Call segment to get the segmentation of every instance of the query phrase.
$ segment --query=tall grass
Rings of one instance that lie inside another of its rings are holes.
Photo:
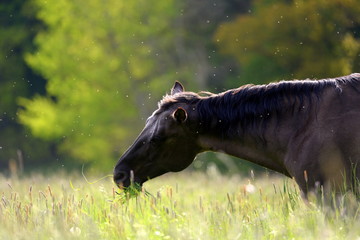
[[[116,193],[116,189],[110,178],[91,184],[85,181],[83,177],[75,175],[57,174],[50,177],[39,175],[18,179],[0,177],[0,239],[199,239],[360,239],[359,203],[350,195],[345,196],[337,207],[333,207],[311,198],[309,202],[303,201],[294,182],[289,179],[265,176],[252,179],[237,177],[227,177],[216,174],[186,173],[171,174],[146,182],[145,187],[150,194],[143,191],[136,197],[124,200],[124,196]]]

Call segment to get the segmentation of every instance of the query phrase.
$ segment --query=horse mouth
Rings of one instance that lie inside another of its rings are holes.
[[[142,188],[143,183],[134,181],[134,182],[127,183],[129,182],[127,181],[123,181],[125,182],[116,182],[117,187],[121,190],[125,190],[132,187],[138,188]]]
[[[117,172],[114,176],[114,180],[115,184],[119,187],[117,188],[125,190],[128,189],[130,187],[134,186],[138,188],[141,188],[144,181],[137,177],[135,177],[133,170],[128,171],[121,171]]]
[[[117,170],[114,174],[114,181],[118,188],[126,190],[132,187],[134,187],[139,190],[141,190],[143,183],[150,179],[154,178],[167,172],[166,170],[156,167],[153,162],[150,162],[134,170],[127,168],[122,168],[121,170]]]

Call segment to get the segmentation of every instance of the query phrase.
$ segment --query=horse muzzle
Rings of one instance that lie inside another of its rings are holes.
[[[115,167],[114,172],[113,179],[117,186],[120,188],[126,187],[130,186],[131,182],[131,176],[132,170],[126,165],[123,165]]]
[[[123,166],[115,168],[114,172],[113,179],[117,186],[121,189],[129,187],[130,185],[135,183],[141,185],[142,185],[142,181],[135,176],[134,171],[127,166]]]

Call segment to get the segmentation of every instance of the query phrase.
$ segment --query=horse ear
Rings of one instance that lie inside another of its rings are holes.
[[[180,107],[176,109],[173,114],[173,118],[179,123],[183,123],[184,122],[187,120],[187,114],[186,110]]]
[[[179,82],[177,80],[171,90],[171,95],[175,95],[173,94],[184,92],[184,88],[183,85]]]

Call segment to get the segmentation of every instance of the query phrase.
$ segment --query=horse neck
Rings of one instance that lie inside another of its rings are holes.
[[[204,151],[210,151],[221,152],[250,161],[257,164],[288,175],[283,163],[287,141],[287,133],[280,129],[269,121],[266,128],[263,129],[259,126],[253,126],[251,131],[242,130],[244,129],[241,123],[242,120],[235,114],[231,113],[217,112],[226,107],[228,107],[219,105],[211,108],[212,104],[200,104],[197,106],[200,117],[199,143]],[[228,119],[223,119],[224,115],[230,115],[233,114],[231,121]],[[260,129],[261,133],[257,132],[256,129]],[[202,112],[209,111],[207,115]],[[200,109],[204,107],[209,109]],[[204,99],[204,101],[209,100],[211,99]]]

